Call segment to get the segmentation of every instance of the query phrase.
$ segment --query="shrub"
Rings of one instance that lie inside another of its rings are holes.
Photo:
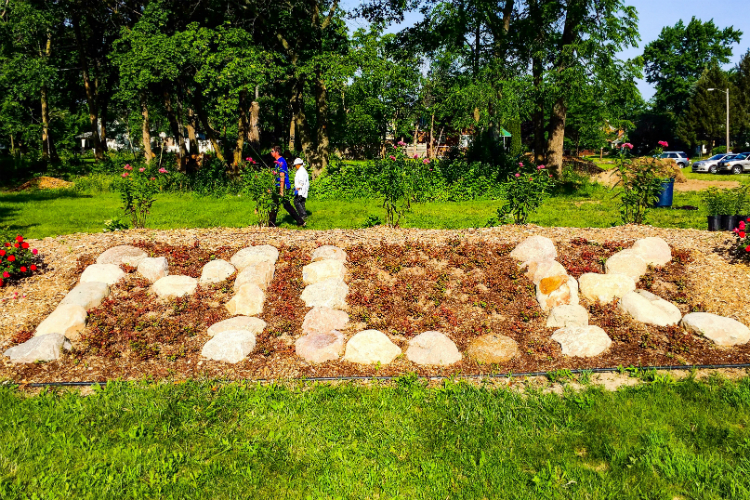
[[[521,170],[510,176],[509,180],[503,185],[505,203],[497,212],[498,221],[501,223],[511,216],[514,224],[525,224],[530,214],[537,210],[554,186],[553,176],[546,170],[544,165],[535,166],[525,166],[522,161],[519,165]],[[529,171],[529,167],[535,170]]]
[[[400,143],[398,147],[394,148],[391,155],[386,159],[377,161],[378,175],[374,177],[374,190],[378,197],[382,198],[384,207],[386,212],[385,217],[386,224],[392,227],[397,226],[401,218],[411,207],[411,201],[415,198],[416,192],[415,186],[418,181],[416,179],[419,175],[414,167],[417,160],[407,158],[401,146],[406,144]]]
[[[116,185],[123,203],[122,208],[131,219],[133,228],[144,228],[149,213],[163,182],[167,182],[168,177],[164,175],[169,172],[164,168],[159,168],[157,172],[152,172],[156,167],[139,167],[136,172],[131,165],[126,164],[120,179]]]
[[[276,172],[269,169],[255,169],[256,163],[248,158],[250,165],[241,172],[243,191],[245,195],[255,202],[255,212],[257,216],[257,222],[259,226],[269,226],[269,215],[274,207],[273,194],[276,189]]]
[[[735,229],[734,232],[736,240],[735,243],[735,249],[740,258],[750,260],[750,219],[739,222],[739,228]]]
[[[643,224],[650,208],[657,202],[662,189],[662,180],[660,175],[664,167],[658,159],[646,159],[635,164],[628,154],[633,146],[628,143],[622,145],[616,164],[621,178],[617,184],[623,188],[620,197],[620,211],[623,222],[628,223]]]
[[[5,280],[29,275],[37,270],[37,257],[38,253],[37,249],[31,249],[29,243],[25,242],[22,236],[18,235],[11,241],[6,241],[0,248],[0,287],[4,286]]]

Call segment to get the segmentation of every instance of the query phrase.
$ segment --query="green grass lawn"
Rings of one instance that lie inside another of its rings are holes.
[[[0,388],[0,499],[244,498],[341,499],[674,499],[750,499],[750,381],[663,382],[610,392],[596,388],[559,395],[530,392],[523,395],[504,389],[490,389],[449,382],[438,388],[427,388],[407,377],[392,387],[306,385],[293,388],[203,383],[144,385],[113,384],[89,397],[65,392],[28,396],[7,386]]]

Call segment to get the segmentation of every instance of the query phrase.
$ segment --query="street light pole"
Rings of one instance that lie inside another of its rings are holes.
[[[713,91],[717,90],[726,94],[726,154],[730,153],[730,140],[729,119],[729,90],[727,87],[726,91],[719,89],[713,88],[709,88],[708,91]]]

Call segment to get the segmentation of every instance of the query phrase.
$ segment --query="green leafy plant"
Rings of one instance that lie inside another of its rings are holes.
[[[269,216],[275,205],[274,200],[274,194],[276,191],[275,172],[269,169],[265,169],[257,170],[249,167],[242,170],[243,193],[255,203],[255,213],[257,217],[257,224],[262,227],[269,225]]]
[[[382,223],[382,222],[378,216],[374,215],[368,215],[368,217],[362,225],[363,228],[368,228],[375,227],[383,224]]]
[[[511,175],[508,181],[503,186],[505,204],[497,210],[497,221],[501,223],[511,217],[514,224],[525,224],[530,214],[537,210],[554,186],[553,176],[547,171],[544,165],[535,166],[531,165],[526,167],[527,171],[522,170]],[[521,161],[519,165],[520,169],[524,169],[524,165]],[[535,168],[529,172],[528,168]]]
[[[726,215],[747,215],[748,207],[750,204],[748,198],[748,193],[749,185],[745,185],[733,189],[726,193],[727,198],[726,207],[728,211]]]
[[[633,162],[629,155],[633,144],[626,143],[621,147],[617,161],[617,166],[620,176],[620,181],[615,185],[620,185],[622,189],[620,196],[620,208],[621,218],[624,223],[644,224],[649,210],[657,201],[662,190],[662,180],[660,174],[662,167],[657,159],[646,159],[637,163]]]
[[[714,187],[711,187],[702,193],[702,198],[706,206],[707,214],[710,216],[716,216],[726,214],[726,197],[724,192]]]
[[[139,167],[136,173],[130,165],[126,164],[116,187],[119,192],[123,204],[122,209],[131,217],[132,228],[144,228],[148,215],[160,189],[160,183],[164,181],[158,177],[168,173],[165,168],[159,168],[157,172],[151,172],[145,167]]]
[[[748,220],[740,221],[737,229],[733,230],[736,238],[735,247],[738,254],[742,259],[750,260],[750,226],[750,217]]]
[[[29,243],[25,242],[23,236],[18,235],[11,241],[6,241],[0,248],[0,287],[4,286],[4,281],[11,278],[22,277],[37,271],[37,258],[38,252],[36,248],[31,249]]]
[[[104,221],[104,227],[103,232],[111,232],[130,229],[127,222],[123,221],[119,218],[112,218],[114,219]]]
[[[407,158],[404,149],[405,143],[401,143],[391,151],[390,155],[385,159],[377,161],[377,173],[374,179],[374,190],[378,197],[382,198],[385,211],[385,222],[388,226],[396,227],[404,215],[411,210],[411,203],[415,198],[417,191],[415,187],[416,169],[417,160]],[[429,160],[422,160],[428,163]]]

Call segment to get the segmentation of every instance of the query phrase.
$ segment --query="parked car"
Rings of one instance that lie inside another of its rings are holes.
[[[692,172],[697,173],[706,173],[716,174],[718,170],[718,165],[720,161],[731,155],[724,153],[721,154],[717,154],[705,160],[695,162],[692,166]]]
[[[733,174],[739,174],[750,171],[750,152],[739,153],[741,154],[730,155],[718,163],[718,171],[722,172],[730,172]]]
[[[658,157],[660,158],[674,159],[680,168],[685,168],[691,165],[690,159],[686,153],[681,151],[668,151],[663,153]]]

